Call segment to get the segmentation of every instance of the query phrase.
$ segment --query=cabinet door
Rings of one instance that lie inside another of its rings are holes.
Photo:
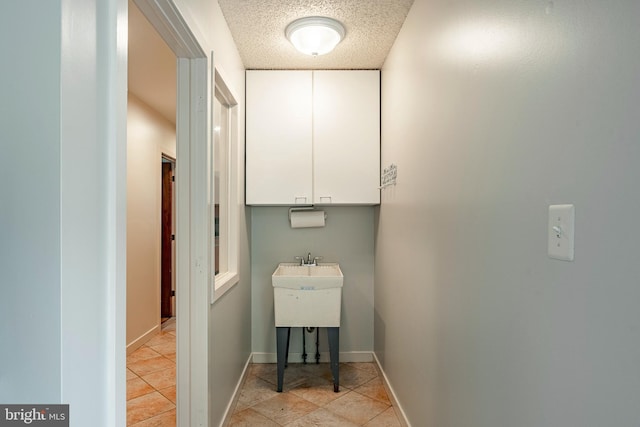
[[[313,85],[314,97],[313,101],[314,177],[314,204],[378,204],[380,200],[380,98],[379,71],[315,71]]]
[[[246,204],[281,205],[312,204],[312,71],[247,71],[246,76]]]

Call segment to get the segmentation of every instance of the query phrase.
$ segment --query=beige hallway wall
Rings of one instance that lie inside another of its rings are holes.
[[[142,345],[149,334],[153,334],[160,326],[160,262],[161,248],[160,244],[161,228],[161,157],[165,154],[175,158],[176,139],[175,126],[130,93],[128,97],[127,150],[127,344],[129,352]]]

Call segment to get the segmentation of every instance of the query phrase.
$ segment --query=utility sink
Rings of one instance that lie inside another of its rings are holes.
[[[338,263],[323,263],[316,265],[301,265],[294,263],[280,263],[272,275],[272,283],[274,290],[274,306],[276,327],[340,327],[341,295],[344,277]]]
[[[331,263],[321,264],[311,266],[294,263],[281,263],[272,275],[272,281],[273,287],[308,290],[334,288],[341,288],[343,285],[343,275],[338,264]]]

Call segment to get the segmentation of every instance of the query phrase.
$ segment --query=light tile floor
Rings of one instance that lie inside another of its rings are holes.
[[[401,427],[400,422],[386,392],[375,363],[341,363],[340,368],[340,393],[334,393],[330,368],[327,363],[315,364],[290,363],[285,373],[283,393],[276,393],[277,371],[275,364],[251,364],[228,427],[304,427],[311,426],[334,427],[366,426],[371,427]],[[127,425],[133,427],[176,427],[175,348],[175,318],[164,323],[161,333],[127,357]]]
[[[312,426],[333,427],[365,426],[372,427],[397,427],[401,425],[387,394],[375,363],[344,363],[340,365],[340,392],[334,394],[330,366],[326,363],[319,364],[289,364],[285,371],[283,393],[276,393],[277,369],[275,364],[251,364],[250,370],[240,393],[236,407],[229,424],[230,427],[268,427],[272,426],[303,427]]]
[[[127,426],[144,427],[176,427],[176,375],[175,318],[163,323],[161,332],[127,357]]]

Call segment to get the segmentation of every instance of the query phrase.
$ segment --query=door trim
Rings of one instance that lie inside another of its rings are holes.
[[[179,164],[175,171],[176,225],[176,387],[177,427],[208,426],[208,299],[207,295],[208,257],[207,234],[201,230],[208,230],[206,189],[208,129],[207,56],[184,19],[171,0],[134,0],[137,6],[164,40],[177,57],[177,85],[176,154]]]

